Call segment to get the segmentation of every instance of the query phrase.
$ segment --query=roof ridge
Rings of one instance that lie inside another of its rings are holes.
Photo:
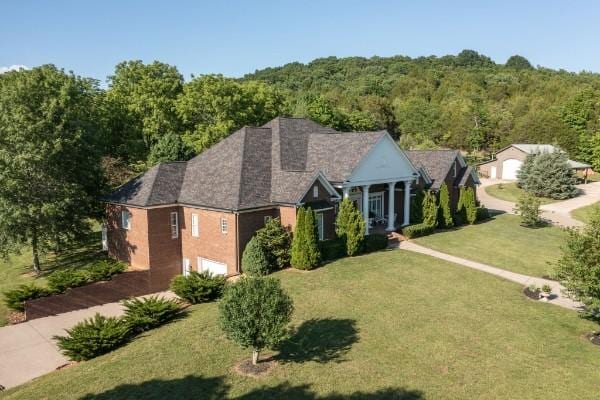
[[[243,136],[241,151],[239,162],[239,180],[237,183],[237,200],[235,204],[238,209],[241,203],[242,190],[242,186],[244,170],[244,163],[246,148],[247,141],[249,134],[248,136],[246,129],[247,129],[246,125],[239,130],[242,132]]]

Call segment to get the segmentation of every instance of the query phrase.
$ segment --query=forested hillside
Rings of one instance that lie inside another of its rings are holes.
[[[456,56],[410,58],[402,56],[364,58],[360,57],[342,58],[329,57],[315,60],[307,64],[291,63],[282,67],[268,68],[245,76],[245,80],[259,80],[279,88],[289,100],[291,114],[304,115],[340,129],[359,130],[386,128],[399,139],[402,146],[433,148],[437,146],[459,148],[482,156],[509,143],[557,143],[569,152],[570,156],[588,162],[593,162],[592,147],[596,147],[596,159],[600,153],[600,75],[592,73],[575,73],[533,67],[523,56],[513,56],[503,65],[494,63],[490,58],[466,49]]]

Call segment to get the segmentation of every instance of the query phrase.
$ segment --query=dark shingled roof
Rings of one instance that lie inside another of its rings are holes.
[[[417,168],[424,168],[432,180],[431,190],[439,190],[451,167],[454,160],[459,154],[459,150],[412,150],[405,152],[413,164]]]
[[[221,209],[236,210],[269,206],[278,203],[297,203],[320,172],[329,182],[342,182],[349,177],[360,161],[386,132],[361,132],[341,133],[307,119],[278,117],[261,127],[244,127],[186,163],[163,163],[152,168],[143,175],[127,183],[106,199],[107,201],[141,206],[147,206],[177,203]]]
[[[128,204],[138,206],[151,206],[169,204],[176,202],[178,197],[182,182],[186,169],[186,162],[169,162],[159,164],[153,167],[143,174],[133,179],[119,188],[110,195],[103,199],[108,202]]]

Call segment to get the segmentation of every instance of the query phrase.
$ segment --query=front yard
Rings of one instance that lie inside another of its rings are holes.
[[[524,190],[518,187],[517,187],[516,183],[501,183],[499,184],[491,185],[484,188],[486,193],[501,200],[507,201],[515,203],[517,202],[524,192]],[[541,204],[548,204],[560,201],[562,201],[549,198],[540,197],[539,199]]]
[[[192,306],[189,317],[148,333],[115,352],[43,377],[0,395],[4,399],[205,399],[386,399],[540,399],[597,399],[600,376],[600,348],[589,343],[581,336],[596,326],[570,311],[524,298],[520,286],[487,274],[414,253],[393,250],[340,260],[312,272],[283,271],[275,274],[293,297],[296,309],[293,322],[298,331],[276,356],[280,362],[267,376],[259,379],[243,377],[233,371],[233,364],[251,355],[225,338],[217,325],[217,307],[215,303]]]
[[[553,268],[549,263],[554,263],[560,257],[561,248],[567,236],[566,232],[556,227],[549,226],[535,229],[522,227],[518,216],[504,214],[496,217],[489,221],[470,226],[464,226],[454,230],[440,231],[432,235],[416,239],[415,242],[427,247],[450,254],[487,264],[500,268],[523,274],[540,277],[552,274]]]
[[[571,211],[571,216],[576,219],[582,222],[587,223],[589,220],[591,216],[592,210],[596,207],[600,207],[600,202],[596,202],[598,203],[593,204],[583,207]]]

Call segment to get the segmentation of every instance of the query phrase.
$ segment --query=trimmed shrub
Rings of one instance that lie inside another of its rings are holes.
[[[372,234],[365,236],[363,249],[364,253],[368,253],[381,250],[386,249],[388,245],[388,239],[387,235],[383,234]]]
[[[434,227],[423,223],[420,224],[410,225],[402,229],[402,234],[406,237],[410,239],[428,235],[434,232]]]
[[[336,233],[338,237],[344,241],[346,248],[346,255],[351,256],[358,254],[360,252],[365,236],[365,222],[361,213],[350,199],[344,199],[340,205],[340,209],[336,218]]]
[[[440,189],[439,196],[439,204],[437,220],[438,227],[446,228],[450,228],[454,225],[451,211],[450,206],[450,198],[448,188],[446,184],[447,183],[443,183]]]
[[[321,256],[318,245],[318,233],[316,224],[314,210],[302,207],[298,209],[296,226],[292,242],[291,265],[295,268],[309,270],[314,268],[319,265]]]
[[[155,296],[150,297],[129,299],[122,302],[124,309],[124,315],[123,319],[132,332],[139,333],[150,330],[163,324],[173,319],[181,313],[181,308],[178,301]]]
[[[565,152],[556,151],[551,153],[546,152],[529,154],[525,159],[520,169],[517,174],[518,181],[518,185],[526,191],[538,197],[547,197],[555,199],[565,199],[573,197],[577,195],[578,191],[575,186],[576,182],[576,178],[568,163],[568,158]]]
[[[291,238],[291,234],[286,228],[282,226],[279,218],[269,218],[263,227],[256,232],[256,236],[266,253],[270,264],[271,271],[284,268],[290,264]]]
[[[24,311],[24,303],[25,301],[47,296],[53,294],[51,290],[36,285],[32,283],[30,284],[23,284],[14,289],[6,291],[4,294],[5,300],[5,304],[11,309],[17,311]]]
[[[260,241],[259,241],[255,235],[247,244],[242,255],[242,271],[250,276],[263,276],[268,275],[271,271],[271,266],[267,254]]]
[[[199,273],[195,271],[191,271],[188,276],[181,275],[176,277],[171,281],[170,288],[175,294],[189,303],[194,304],[211,301],[216,299],[221,296],[226,282],[226,278],[221,276],[213,276],[207,271]]]
[[[414,223],[419,223],[423,222],[423,203],[425,195],[424,190],[417,189],[415,192],[415,196],[413,196],[411,200],[410,215],[410,220]]]
[[[465,191],[465,199],[464,206],[465,210],[466,220],[471,225],[475,223],[477,218],[477,208],[474,189],[469,187]]]
[[[346,246],[343,240],[339,238],[328,240],[319,242],[319,245],[323,261],[324,260],[332,260],[340,258],[346,256]]]
[[[109,260],[103,260],[95,263],[88,268],[83,270],[87,273],[88,278],[89,282],[104,281],[109,280],[115,275],[122,273],[126,270],[127,266],[122,262],[115,261]]]
[[[423,203],[423,224],[435,228],[437,224],[438,204],[437,206],[435,195],[431,191],[427,191],[424,198]]]
[[[55,271],[47,277],[48,285],[53,292],[58,293],[64,293],[67,289],[84,285],[90,282],[88,279],[88,276],[85,271],[82,270],[70,269],[69,269]]]
[[[93,318],[84,320],[76,325],[72,328],[66,330],[67,336],[54,336],[58,346],[66,356],[75,361],[88,360],[111,351],[115,349],[127,341],[130,333],[128,325],[119,318],[111,317],[105,317],[97,313]]]
[[[480,206],[482,207],[478,207],[476,211],[476,220],[479,221],[484,221],[490,219],[490,215],[489,211],[486,207]]]

